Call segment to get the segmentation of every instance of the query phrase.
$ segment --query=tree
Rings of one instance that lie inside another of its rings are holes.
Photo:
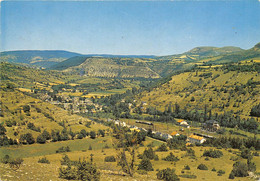
[[[167,157],[163,158],[163,160],[168,161],[177,161],[180,159],[174,155],[173,154],[171,151],[170,153]]]
[[[248,176],[248,169],[247,164],[243,163],[238,161],[239,162],[234,163],[233,166],[233,170],[230,172],[236,177],[244,177]]]
[[[82,129],[80,132],[83,137],[86,137],[87,135],[87,133],[85,129]]]
[[[205,164],[201,164],[199,165],[198,165],[197,169],[202,170],[208,170],[207,166]]]
[[[156,177],[160,180],[169,181],[178,181],[180,180],[176,174],[175,173],[175,169],[166,168],[168,169],[159,170],[156,175],[158,176]]]
[[[164,143],[158,147],[157,150],[158,151],[168,151],[168,149],[165,143]]]
[[[25,144],[28,143],[26,144],[31,144],[35,143],[35,139],[33,137],[31,133],[27,133],[20,136],[20,142],[23,142],[21,143]]]
[[[123,172],[124,172],[128,174],[132,177],[134,173],[134,167],[136,151],[138,146],[137,138],[137,134],[135,133],[130,134],[132,135],[127,134],[125,129],[123,128],[121,129],[114,129],[116,135],[118,140],[115,143],[115,148],[118,152],[117,157],[117,165],[121,167]],[[130,158],[127,158],[126,153],[127,152],[129,152]]]
[[[49,132],[45,129],[42,134],[42,135],[46,140],[50,140],[51,138],[51,136]]]
[[[38,136],[37,139],[37,143],[44,144],[46,141],[46,139],[42,134]]]
[[[223,156],[223,153],[219,150],[215,150],[209,149],[211,150],[204,150],[203,156],[214,158],[219,158]]]
[[[138,170],[152,171],[155,169],[153,169],[151,161],[146,157],[143,157],[143,158],[138,166]]]
[[[23,111],[26,112],[30,112],[30,105],[24,105],[23,107]]]
[[[100,136],[101,135],[103,138],[105,136],[105,132],[102,130],[100,128],[98,131]]]
[[[255,106],[251,109],[250,115],[253,116],[260,117],[260,104],[259,104]]]
[[[6,130],[4,126],[1,124],[0,125],[0,136],[3,135],[5,135]]]
[[[95,139],[96,137],[96,132],[94,131],[90,131],[90,138]]]

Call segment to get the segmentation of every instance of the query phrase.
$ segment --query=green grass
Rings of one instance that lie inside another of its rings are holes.
[[[112,144],[112,138],[108,136],[106,137],[102,137],[94,139],[87,138],[64,141],[56,142],[52,142],[44,144],[39,144],[25,145],[17,146],[1,147],[0,150],[0,158],[2,158],[7,154],[11,156],[12,157],[18,157],[23,158],[39,156],[54,154],[55,154],[56,150],[61,147],[64,146],[69,146],[71,150],[71,151],[75,151],[88,150],[89,146],[91,145],[93,150],[100,150],[107,144],[110,148]]]

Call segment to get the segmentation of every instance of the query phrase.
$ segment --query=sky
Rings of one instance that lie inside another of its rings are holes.
[[[237,46],[247,50],[252,47],[260,41],[260,0],[214,1],[195,0],[191,1],[85,1],[17,1],[1,1],[1,51],[20,50],[65,50],[85,54],[149,55],[168,55],[182,53],[198,46],[214,46],[218,47],[229,46]]]

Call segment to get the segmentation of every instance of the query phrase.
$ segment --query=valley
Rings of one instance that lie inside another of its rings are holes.
[[[79,180],[78,176],[87,177],[92,180],[165,180],[168,175],[172,180],[259,180],[260,166],[259,148],[260,142],[260,52],[259,43],[252,48],[246,50],[236,47],[198,47],[182,54],[163,56],[138,56],[84,55],[63,51],[37,51],[1,52],[0,70],[1,88],[0,95],[1,99],[0,126],[0,180]]]

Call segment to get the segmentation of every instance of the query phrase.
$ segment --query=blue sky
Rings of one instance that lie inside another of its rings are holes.
[[[141,2],[135,1],[116,1],[112,2],[100,1],[33,1],[7,1],[1,2],[1,51],[5,50],[66,50],[86,54],[90,54],[95,53],[100,54],[107,53],[105,54],[167,55],[171,54],[182,53],[198,46],[237,46],[246,49],[250,48],[260,41],[260,2],[257,0],[239,1],[145,1]]]

